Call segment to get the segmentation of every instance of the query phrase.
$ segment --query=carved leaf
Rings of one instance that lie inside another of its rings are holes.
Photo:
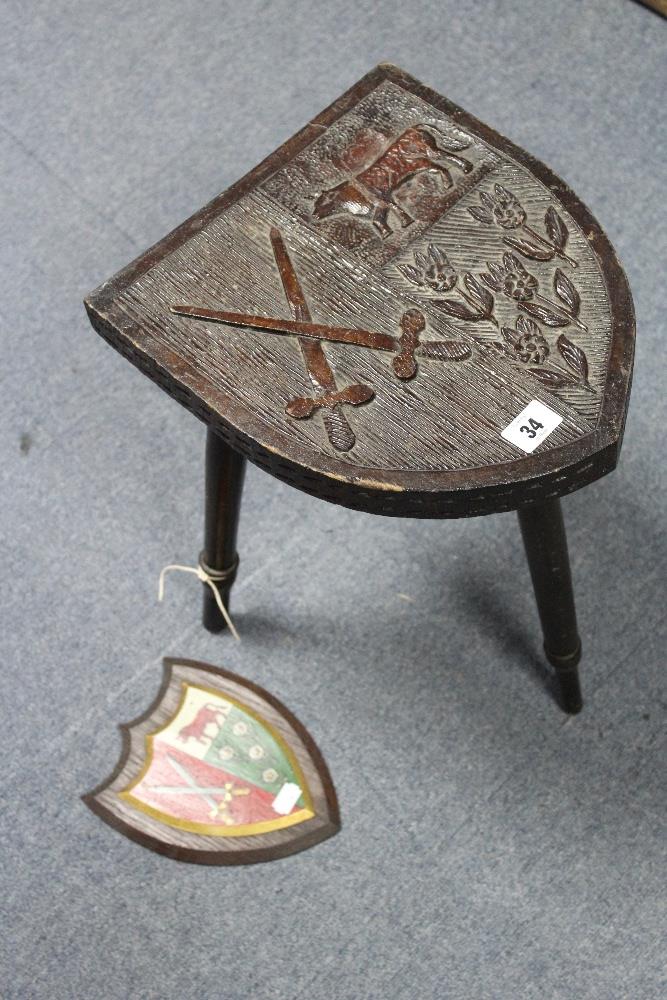
[[[446,314],[465,320],[478,320],[484,317],[478,312],[473,312],[464,305],[453,300],[447,300],[437,299],[433,302],[438,304]]]
[[[572,342],[563,333],[558,337],[557,344],[558,350],[565,361],[577,374],[582,382],[587,383],[588,379],[588,364],[586,356],[583,350]]]
[[[527,301],[518,303],[518,308],[539,320],[549,327],[558,327],[567,326],[571,320],[570,316],[556,311],[536,303]]]
[[[405,265],[398,268],[408,280],[415,284],[420,285],[422,284],[420,272],[414,267],[410,265]]]
[[[568,237],[568,230],[564,222],[552,206],[545,213],[545,225],[548,236],[553,245],[559,250],[563,250],[566,244]]]
[[[470,272],[466,272],[464,276],[464,283],[474,301],[478,303],[484,316],[488,316],[493,312],[494,301],[493,297],[488,290],[484,288]]]
[[[487,224],[491,224],[493,220],[492,214],[481,206],[468,207],[468,212],[478,221]]]
[[[481,304],[485,317],[492,318],[494,306],[494,298],[487,290],[482,288],[481,291]],[[495,323],[496,327],[497,323]]]
[[[464,284],[470,295],[475,301],[480,302],[480,297],[484,291],[475,278],[470,272],[466,272],[463,277]]]
[[[439,342],[425,342],[419,345],[418,353],[425,357],[438,360],[459,361],[469,357],[471,353],[471,347],[465,343],[454,341],[443,341]]]
[[[505,236],[504,242],[529,259],[544,261],[552,259],[554,255],[553,251],[538,246],[526,240],[511,236]]]
[[[516,326],[519,333],[533,337],[541,335],[540,327],[532,319],[522,315],[517,318]]]
[[[508,344],[513,345],[519,341],[520,337],[520,333],[513,329],[505,327],[501,327],[501,333],[504,338]]]
[[[501,266],[495,263],[488,263],[487,261],[487,266],[490,272],[496,280],[498,282],[501,284],[504,280],[506,272]]]
[[[545,368],[530,368],[525,370],[541,382],[547,389],[559,389],[569,385],[575,385],[577,380],[564,371]]]
[[[485,282],[489,287],[497,291],[499,291],[501,287],[500,281],[492,276],[492,275],[485,272],[481,272],[480,275],[481,280]]]
[[[556,269],[554,276],[554,289],[559,298],[567,305],[573,318],[579,315],[580,304],[580,296],[572,282],[564,273],[561,269]]]
[[[470,293],[474,296],[478,296],[486,290],[482,289],[474,275],[470,272],[466,272],[464,275],[464,282]]]
[[[512,354],[507,344],[497,341],[493,341],[490,345],[498,350],[506,354]],[[507,329],[508,328],[504,328],[501,332],[504,334]],[[514,332],[509,330],[506,332]]]
[[[524,275],[527,273],[521,261],[513,254],[507,252],[503,254],[503,262],[507,273],[512,272],[519,275]]]

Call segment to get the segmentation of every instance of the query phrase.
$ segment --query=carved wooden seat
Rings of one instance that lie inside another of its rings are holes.
[[[581,707],[577,668],[580,652],[559,498],[611,471],[617,462],[629,392],[634,339],[633,307],[626,279],[603,231],[570,189],[545,167],[486,126],[392,66],[375,69],[248,175],[88,297],[85,304],[94,327],[104,338],[208,425],[206,527],[202,566],[213,573],[226,602],[236,573],[236,531],[245,458],[302,490],[359,510],[388,515],[438,518],[461,517],[518,509],[544,632],[546,655],[557,670],[566,711]],[[214,632],[225,625],[207,588],[204,623]]]

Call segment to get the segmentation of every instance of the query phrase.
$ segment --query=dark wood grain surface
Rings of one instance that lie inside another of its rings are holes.
[[[606,236],[574,194],[545,167],[458,108],[394,68],[381,65],[254,171],[89,297],[85,303],[97,331],[248,458],[297,487],[338,503],[379,513],[421,516],[462,516],[506,509],[566,493],[608,472],[615,465],[626,411],[634,343],[634,317],[628,285]],[[316,342],[332,376],[328,383],[314,382],[301,338],[172,313],[175,303],[283,320],[299,320],[285,293],[271,232],[278,232],[298,280],[309,321],[322,327],[361,328],[400,342],[406,314],[418,309],[425,321],[421,339],[462,345],[450,361],[414,352],[414,374],[401,378],[390,354],[349,343]],[[527,456],[500,434],[531,400],[543,401],[563,419],[535,453]],[[334,414],[352,433],[330,432]]]

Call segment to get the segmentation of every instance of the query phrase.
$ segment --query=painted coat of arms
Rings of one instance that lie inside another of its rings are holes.
[[[212,864],[233,864],[267,860],[297,852],[335,833],[339,827],[338,805],[327,767],[309,735],[288,710],[262,689],[218,668],[185,660],[165,660],[165,677],[158,697],[147,713],[122,729],[125,753],[111,778],[83,798],[94,812],[138,842],[178,859]]]

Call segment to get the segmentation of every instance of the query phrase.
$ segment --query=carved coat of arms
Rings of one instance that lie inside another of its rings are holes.
[[[167,238],[157,261],[147,256],[101,296],[92,321],[143,366],[145,357],[158,361],[151,377],[162,379],[192,408],[194,399],[209,423],[221,414],[221,429],[252,456],[286,477],[303,465],[336,481],[381,483],[425,496],[450,484],[460,472],[514,464],[526,456],[502,431],[533,400],[554,410],[560,419],[543,450],[562,449],[594,435],[607,409],[615,421],[619,404],[609,387],[613,343],[624,335],[614,301],[619,295],[618,270],[597,225],[571,191],[548,170],[510,142],[397,70],[381,66],[200,215],[187,234]]]

